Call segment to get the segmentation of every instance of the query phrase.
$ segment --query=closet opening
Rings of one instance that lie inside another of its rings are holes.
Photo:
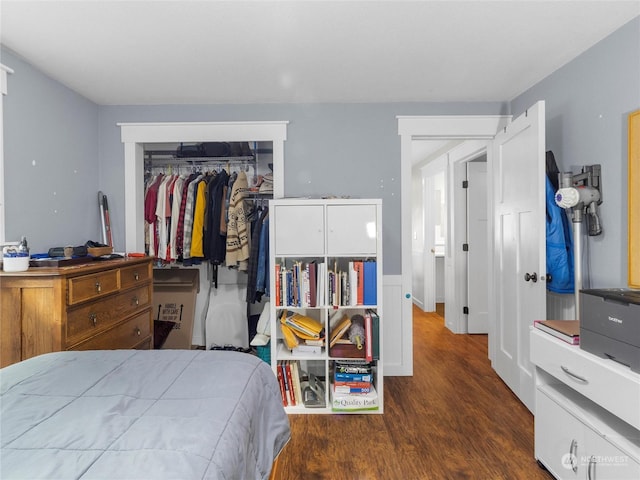
[[[269,199],[283,197],[283,144],[286,137],[286,122],[215,122],[217,123],[121,124],[122,140],[125,145],[125,242],[127,251],[143,251],[155,258],[153,270],[181,269],[198,270],[199,289],[195,299],[191,348],[250,350],[250,342],[255,334],[258,318],[267,305],[268,283],[256,284],[256,264],[249,265],[253,256],[268,259],[268,250],[259,256],[257,250],[261,245],[260,236],[254,237],[257,225],[264,226],[268,218]],[[261,279],[268,278],[269,268],[265,265]],[[156,313],[163,310],[161,305],[155,305]],[[180,310],[179,304],[168,306]],[[233,240],[228,248],[227,239]]]
[[[162,313],[169,312],[167,318],[184,313],[194,317],[180,319],[169,334],[168,349],[177,346],[172,340],[179,334],[184,339],[191,330],[192,339],[183,348],[199,347],[249,350],[251,341],[255,335],[258,318],[264,307],[268,284],[265,280],[268,267],[264,260],[258,269],[258,258],[268,259],[268,242],[263,245],[264,235],[262,228],[268,215],[269,200],[273,198],[273,142],[242,141],[238,142],[169,142],[144,144],[145,224],[145,254],[155,257],[153,278],[160,278],[162,269],[187,269],[199,271],[199,287],[194,305],[182,305],[178,310],[175,299],[179,294],[157,286],[154,293],[157,315],[156,322],[163,322]]]

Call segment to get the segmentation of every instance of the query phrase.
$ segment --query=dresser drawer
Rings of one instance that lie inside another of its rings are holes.
[[[120,287],[119,274],[119,269],[113,269],[93,274],[80,276],[68,279],[68,296],[67,301],[68,305],[73,305],[118,291]]]
[[[147,308],[151,302],[151,283],[138,288],[124,292],[120,294],[86,304],[69,311],[67,316],[66,343],[70,346],[89,337],[107,329],[122,319],[140,310]]]
[[[140,285],[152,279],[152,271],[150,262],[126,267],[120,268],[120,284],[122,289],[126,289],[136,285]]]
[[[116,326],[109,330],[86,341],[72,347],[70,350],[89,350],[112,349],[124,349],[140,347],[146,344],[150,345],[151,331],[151,310],[149,309]]]
[[[633,372],[627,367],[619,364],[612,360],[604,360],[581,349],[577,346],[570,345],[547,334],[533,329],[531,333],[531,362],[555,378],[636,428],[640,430],[640,375]]]

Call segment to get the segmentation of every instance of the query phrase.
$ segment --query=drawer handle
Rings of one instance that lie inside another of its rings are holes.
[[[139,274],[136,272],[134,272],[134,276],[133,274],[135,280],[138,281],[139,279]]]
[[[566,373],[568,375],[584,383],[588,383],[588,380],[585,378],[581,376],[570,371],[567,367],[563,366],[561,366],[562,371]]]
[[[133,305],[134,303],[137,307],[139,304],[139,300],[137,296],[133,298]]]
[[[139,327],[136,327],[136,332],[137,336],[141,336],[141,331]]]
[[[95,328],[96,324],[97,326],[97,315],[94,313],[90,313],[89,316],[89,318]]]
[[[589,462],[587,470],[587,476],[588,480],[596,480],[596,457],[592,455],[589,459]]]
[[[577,472],[578,467],[577,460],[577,454],[578,442],[574,439],[572,439],[570,447],[569,456],[570,464],[571,468],[574,473]]]
[[[102,292],[101,291],[101,286],[100,282],[96,282],[95,285],[97,294],[98,293]]]

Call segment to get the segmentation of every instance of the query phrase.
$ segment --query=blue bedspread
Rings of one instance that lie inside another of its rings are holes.
[[[277,380],[267,364],[254,356],[236,352],[192,350],[109,351],[62,352],[43,355],[0,369],[0,479],[11,479],[265,479],[269,477],[273,461],[290,438],[289,421],[283,409]]]

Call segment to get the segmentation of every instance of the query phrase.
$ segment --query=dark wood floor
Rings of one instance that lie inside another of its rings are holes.
[[[443,317],[436,314],[427,314],[414,307],[414,375],[410,377],[385,377],[384,393],[385,411],[384,415],[290,415],[292,438],[280,456],[275,478],[280,480],[315,479],[342,480],[503,479],[549,480],[551,476],[539,467],[533,457],[533,417],[493,371],[487,358],[487,339],[485,335],[454,335],[444,327]]]

